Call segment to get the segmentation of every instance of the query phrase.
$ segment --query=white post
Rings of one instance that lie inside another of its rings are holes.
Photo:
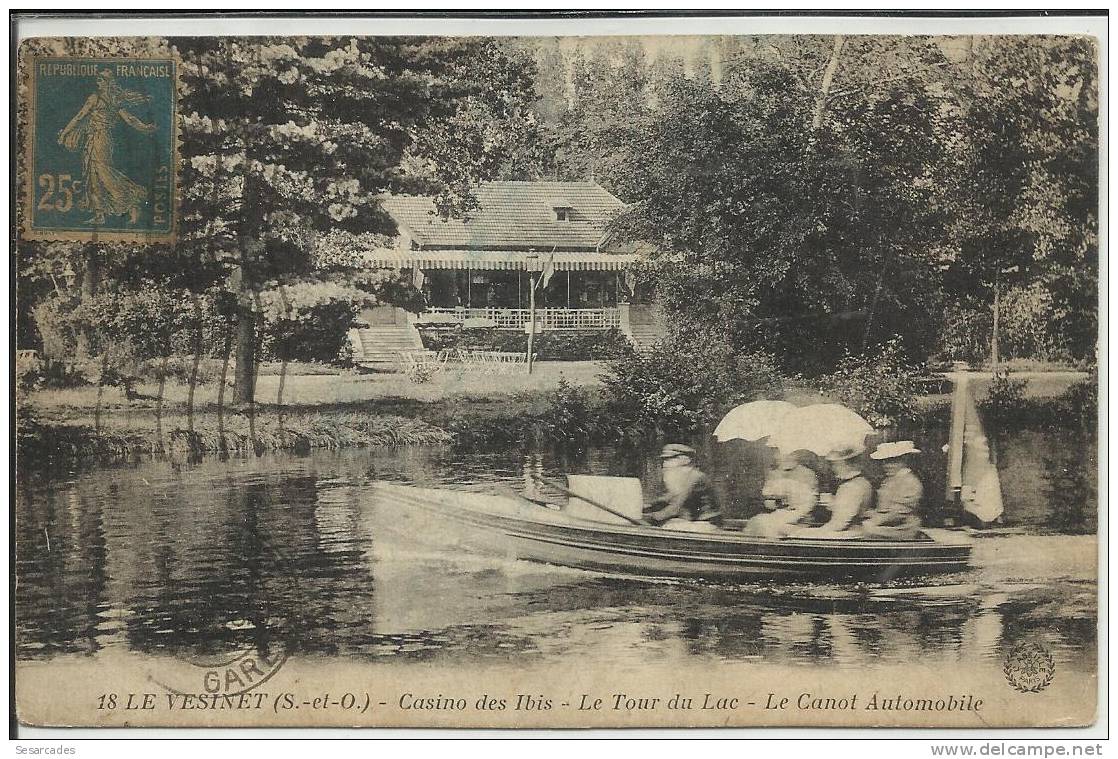
[[[530,272],[530,280],[531,284],[530,291],[529,316],[529,325],[527,347],[527,366],[529,376],[533,371],[533,356],[535,325],[535,290],[536,282],[535,275]]]

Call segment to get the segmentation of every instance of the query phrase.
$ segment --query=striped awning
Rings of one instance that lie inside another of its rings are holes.
[[[433,269],[542,271],[553,257],[551,253],[543,252],[533,255],[521,251],[421,250],[381,249],[364,254],[366,263],[370,268],[417,268],[427,270]],[[631,268],[639,258],[636,254],[612,254],[589,252],[555,252],[554,257],[554,269],[560,271],[617,271]]]

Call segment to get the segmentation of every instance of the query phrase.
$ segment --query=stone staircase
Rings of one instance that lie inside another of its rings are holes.
[[[405,352],[424,350],[419,331],[409,324],[402,325],[374,325],[349,330],[349,338],[353,348],[355,362],[359,365],[378,365],[386,368],[390,365],[395,366],[401,364],[401,354]]]
[[[662,312],[654,306],[633,304],[623,308],[621,320],[621,328],[622,332],[638,353],[645,353],[651,350],[654,344],[663,339],[667,334]]]
[[[659,324],[643,324],[639,325],[631,325],[624,333],[629,341],[639,353],[644,353],[650,351],[655,343],[663,339],[666,335],[664,330]]]

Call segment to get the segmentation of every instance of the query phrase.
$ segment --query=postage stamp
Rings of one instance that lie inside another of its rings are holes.
[[[45,57],[31,59],[27,149],[26,204],[23,233],[27,239],[58,240],[165,242],[173,240],[176,228],[177,159],[176,62],[173,58],[115,58]]]

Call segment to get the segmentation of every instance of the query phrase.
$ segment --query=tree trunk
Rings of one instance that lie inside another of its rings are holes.
[[[241,260],[230,275],[230,287],[237,295],[237,330],[235,347],[236,355],[233,395],[233,405],[254,403],[256,371],[256,317],[251,296],[251,288],[249,282],[247,260],[251,254],[251,245],[244,244]]]
[[[991,367],[993,373],[997,373],[1000,360],[999,341],[1000,293],[1000,282],[995,280],[993,307],[993,317],[991,343]]]
[[[254,389],[256,373],[256,333],[255,316],[250,307],[242,306],[238,313],[236,351],[236,361],[233,398],[233,404],[251,404],[254,399]]]
[[[837,34],[834,38],[834,44],[830,58],[825,68],[819,92],[815,101],[811,126],[810,139],[814,143],[816,132],[821,128],[825,113],[827,99],[839,62],[840,53],[844,43],[844,37]]]
[[[80,276],[80,301],[86,303],[98,293],[101,275],[99,253],[96,244],[90,244],[84,247],[84,263]],[[76,338],[76,353],[78,357],[85,357],[90,355],[92,342],[91,327],[87,327],[80,330]]]

